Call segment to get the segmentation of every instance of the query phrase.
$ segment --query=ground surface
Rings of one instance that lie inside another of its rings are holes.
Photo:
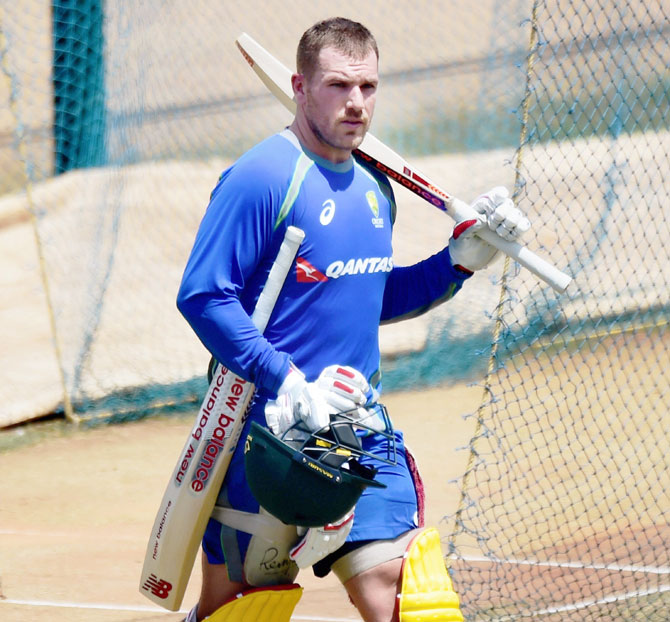
[[[38,442],[25,443],[0,453],[0,472],[4,473],[0,511],[0,618],[5,622],[34,621],[69,622],[92,620],[115,622],[181,620],[183,615],[163,612],[139,594],[137,587],[148,534],[169,474],[192,424],[191,418],[149,420],[88,430],[49,433]],[[466,445],[472,433],[470,421],[461,417],[477,408],[481,390],[473,387],[457,386],[414,393],[393,394],[386,400],[396,426],[404,429],[407,441],[420,461],[428,495],[427,523],[438,524],[442,516],[456,510],[459,489],[450,481],[462,474],[468,452],[456,450]],[[307,621],[359,620],[338,582],[332,578],[318,580],[305,571],[297,579],[306,589],[293,619]],[[200,577],[196,566],[183,605],[184,610],[195,601]],[[442,522],[441,531],[446,533],[447,525]]]

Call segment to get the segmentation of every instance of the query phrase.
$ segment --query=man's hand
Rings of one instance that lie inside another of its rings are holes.
[[[350,367],[334,365],[325,368],[314,383],[308,383],[301,372],[293,366],[279,389],[277,400],[267,402],[265,410],[266,422],[275,435],[281,435],[300,420],[313,432],[328,426],[330,422],[330,415],[363,407],[367,400],[366,395],[370,390],[367,382],[361,373]]]
[[[478,218],[462,221],[455,225],[449,244],[449,253],[453,265],[462,271],[471,274],[475,271],[484,268],[495,259],[499,251],[476,235],[480,231],[487,226],[498,235],[508,241],[517,241],[530,227],[530,222],[519,209],[515,207],[507,189],[503,187],[497,187],[477,198],[471,207],[479,214]]]

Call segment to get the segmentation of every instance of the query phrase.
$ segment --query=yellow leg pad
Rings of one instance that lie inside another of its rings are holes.
[[[441,549],[439,533],[436,528],[428,528],[419,533],[411,542],[405,554],[403,565],[402,588],[399,597],[399,614],[400,622],[463,622],[464,618],[460,610],[459,598],[454,590],[452,582],[445,565]]]
[[[289,584],[252,589],[242,592],[218,609],[211,615],[205,618],[208,622],[289,622],[296,605],[301,597],[303,588],[297,584]]]

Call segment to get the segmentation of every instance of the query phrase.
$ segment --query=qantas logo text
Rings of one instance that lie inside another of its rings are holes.
[[[367,274],[371,274],[381,272],[390,272],[393,268],[393,257],[376,257],[342,260],[337,260],[333,262],[326,268],[325,273],[320,271],[302,257],[298,257],[296,261],[297,273],[297,281],[304,283],[324,282],[330,279],[336,279],[343,276]]]

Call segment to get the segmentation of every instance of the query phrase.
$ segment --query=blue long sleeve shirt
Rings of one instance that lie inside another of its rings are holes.
[[[388,179],[353,158],[336,165],[303,149],[293,133],[286,130],[256,145],[223,173],[213,191],[184,272],[177,299],[177,306],[206,348],[219,361],[254,384],[266,396],[274,395],[285,377],[291,360],[313,381],[328,364],[349,365],[359,370],[380,391],[380,353],[378,339],[379,324],[412,317],[455,295],[467,277],[451,265],[447,248],[414,266],[396,267],[393,262],[392,233],[395,211],[394,196]],[[306,234],[263,335],[255,328],[250,317],[289,224],[301,228]]]

